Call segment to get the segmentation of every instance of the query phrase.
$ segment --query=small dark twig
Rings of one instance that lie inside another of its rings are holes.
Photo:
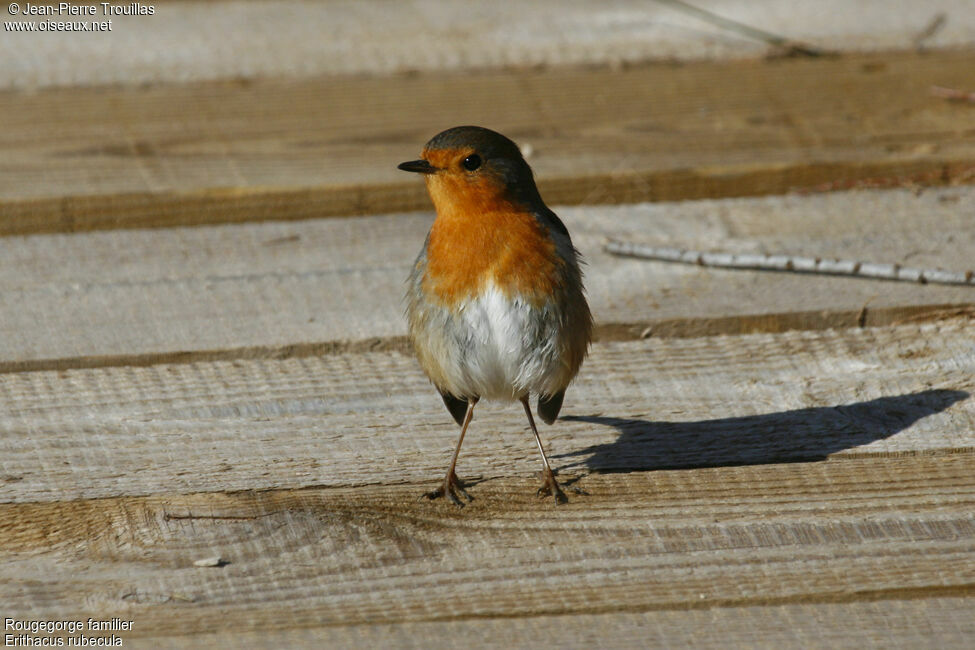
[[[734,32],[753,40],[764,43],[773,47],[775,55],[785,57],[795,56],[818,57],[829,55],[829,51],[762,30],[724,17],[698,7],[681,0],[656,0],[659,4],[664,4],[693,15],[719,28]]]
[[[926,41],[943,29],[947,21],[947,15],[944,13],[938,13],[932,19],[912,40],[915,48],[919,50],[923,49]]]

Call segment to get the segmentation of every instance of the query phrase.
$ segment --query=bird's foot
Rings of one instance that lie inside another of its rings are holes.
[[[451,472],[445,479],[441,486],[435,490],[424,494],[423,497],[432,500],[444,497],[448,498],[452,503],[459,507],[463,507],[465,505],[457,495],[463,496],[468,502],[472,502],[473,498],[466,491],[457,477],[455,473]]]
[[[536,494],[541,497],[553,496],[555,501],[556,505],[568,503],[568,499],[556,480],[554,474],[551,470],[543,470],[543,482]]]

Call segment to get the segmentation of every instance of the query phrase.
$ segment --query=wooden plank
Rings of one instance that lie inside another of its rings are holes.
[[[465,509],[415,499],[419,485],[178,495],[0,505],[2,588],[7,615],[37,618],[77,615],[118,616],[136,621],[128,638],[231,632],[264,632],[319,627],[629,612],[702,611],[724,608],[770,607],[764,623],[782,606],[975,597],[975,568],[969,560],[975,549],[975,456],[969,454],[938,458],[858,458],[816,463],[591,475],[578,483],[590,493],[559,509],[532,495],[533,481],[509,479],[478,484],[478,499]],[[194,560],[217,554],[228,563],[218,568],[195,568]]]
[[[275,2],[186,0],[156,4],[152,16],[111,15],[112,29],[95,35],[60,32],[60,38],[8,31],[0,46],[0,58],[8,63],[0,71],[0,87],[36,88],[57,85],[111,85],[212,80],[319,76],[323,74],[374,75],[423,71],[474,70],[573,64],[624,65],[635,61],[788,56],[788,46],[776,47],[732,29],[723,29],[672,3],[617,0],[611,10],[591,3],[566,3],[559,0],[536,0],[530,4],[478,3],[476,9],[443,0],[423,0],[413,3],[390,3],[383,0],[360,0],[354,3],[285,1]],[[965,0],[940,0],[921,4],[907,0],[861,0],[853,7],[843,0],[821,0],[813,7],[795,0],[767,0],[760,6],[726,0],[711,0],[704,6],[723,17],[804,41],[825,51],[965,47],[975,41],[975,21]],[[225,32],[219,42],[202,39],[198,35]],[[26,23],[27,17],[5,16]]]
[[[376,345],[404,351],[403,284],[429,227],[431,215],[412,214],[350,219],[1,238],[0,252],[0,371],[8,371],[311,354],[337,349],[356,350]],[[905,190],[857,191],[816,195],[606,207],[559,208],[588,264],[585,271],[589,299],[604,339],[633,339],[648,331],[656,335],[707,334],[882,324],[953,304],[975,303],[972,288],[696,268],[612,257],[601,250],[606,238],[627,239],[661,245],[746,252],[775,252],[960,269],[973,267],[975,240],[970,215],[975,213],[975,189],[964,187],[914,193]]]
[[[195,635],[131,640],[134,647],[263,649],[268,647],[321,648],[375,646],[405,648],[437,647],[446,641],[468,648],[525,647],[685,647],[722,649],[730,647],[768,648],[773,650],[790,647],[860,650],[865,647],[906,648],[932,647],[964,648],[975,638],[975,598],[929,598],[916,600],[715,608],[669,611],[500,618],[480,618],[454,621],[363,625]]]
[[[457,430],[412,356],[386,352],[272,360],[257,360],[0,374],[0,502],[58,501],[160,493],[435,482],[445,468]],[[683,339],[658,339],[598,344],[568,396],[561,421],[543,432],[550,456],[567,477],[598,471],[642,470],[821,460],[836,457],[970,455],[975,448],[975,353],[969,317],[939,323],[878,328]],[[540,464],[521,412],[487,403],[480,405],[459,466],[462,476],[478,479],[532,475]]]
[[[5,154],[0,183],[0,234],[306,218],[418,209],[428,204],[418,183],[395,170],[395,163],[413,156],[432,134],[457,123],[484,123],[530,145],[543,192],[551,203],[608,203],[781,193],[794,188],[836,187],[859,183],[889,185],[971,182],[975,159],[975,112],[929,94],[931,84],[966,87],[975,55],[968,50],[923,53],[858,54],[829,59],[645,65],[617,69],[563,68],[380,78],[323,78],[126,87],[74,88],[0,93],[1,146]]]

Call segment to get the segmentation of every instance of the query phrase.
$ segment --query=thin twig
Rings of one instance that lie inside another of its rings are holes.
[[[704,21],[723,29],[734,32],[753,40],[759,41],[774,47],[785,56],[802,56],[817,57],[829,54],[829,52],[801,42],[792,40],[724,17],[709,11],[705,10],[681,0],[656,0],[656,2],[670,6],[686,13],[694,15]]]
[[[916,49],[922,49],[926,41],[941,31],[947,22],[947,15],[944,13],[937,13],[931,20],[920,32],[918,32],[912,40]]]
[[[657,247],[610,240],[604,250],[613,254],[647,259],[712,267],[847,276],[910,282],[975,286],[975,272],[970,270],[961,272],[906,267],[896,264],[866,262],[825,258],[811,258],[787,255],[739,254],[724,252],[705,252],[665,247]]]

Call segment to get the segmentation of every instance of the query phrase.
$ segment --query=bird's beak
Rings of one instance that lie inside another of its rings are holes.
[[[427,161],[423,159],[405,162],[398,165],[398,169],[406,171],[427,174],[431,174],[437,172],[438,168],[434,167]]]

